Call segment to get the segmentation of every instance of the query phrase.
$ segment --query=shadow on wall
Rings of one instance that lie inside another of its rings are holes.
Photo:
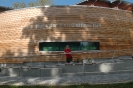
[[[124,49],[131,49],[132,40],[132,36],[129,36],[130,32],[129,29],[131,30],[130,25],[128,29],[127,24],[127,23],[132,22],[128,17],[122,18],[119,16],[119,14],[123,14],[124,16],[121,16],[123,17],[130,13],[127,13],[122,11],[114,10],[110,10],[110,13],[107,13],[105,9],[104,11],[105,8],[96,8],[97,13],[95,13],[95,7],[89,7],[83,6],[85,7],[80,6],[71,6],[73,7],[63,6],[65,7],[59,6],[56,7],[54,6],[51,7],[39,7],[32,9],[31,7],[31,12],[32,10],[34,11],[29,14],[34,14],[34,16],[30,17],[30,24],[23,28],[22,33],[21,39],[23,40],[27,39],[29,40],[28,45],[28,51],[27,55],[34,55],[40,53],[38,50],[38,43],[41,41],[87,41],[100,41],[100,49],[103,50],[114,50],[119,49],[117,50]],[[101,28],[87,27],[70,27],[70,25],[65,25],[68,24],[73,24],[82,23],[89,23],[87,24],[94,23],[99,23],[103,26]],[[62,26],[58,27],[47,27],[39,28],[38,24],[39,25],[43,25],[41,24],[62,24]],[[127,42],[124,44],[123,44],[125,40]],[[34,13],[37,11],[38,11],[36,14]],[[124,36],[120,36],[123,34],[124,34]],[[125,46],[126,44],[127,43],[128,43],[127,46]],[[26,13],[22,13],[25,14],[26,16]],[[91,9],[93,10],[88,10]],[[116,13],[118,14],[117,16]],[[94,13],[93,11],[94,9]]]
[[[97,36],[97,32],[94,36],[94,34],[91,34],[94,33],[94,31],[91,33],[90,30],[97,30],[99,29],[95,28],[79,27],[72,27],[69,25],[67,24],[88,23],[92,18],[90,17],[86,18],[87,10],[86,12],[86,7],[82,7],[84,9],[81,9],[81,7],[64,7],[59,6],[57,7],[43,7],[37,8],[37,10],[41,10],[40,14],[35,16],[30,19],[30,25],[26,26],[23,30],[22,36],[21,39],[25,39],[25,38],[29,39],[28,50],[28,54],[37,54],[38,52],[38,42],[43,41],[89,41],[87,40],[99,41]],[[55,24],[60,25],[60,27],[56,27],[50,28],[51,27],[43,28],[36,28],[36,25],[40,25],[41,24]],[[101,22],[97,20],[97,22],[99,23]],[[26,29],[29,27],[30,27],[30,29]],[[95,22],[96,20],[92,20]]]
[[[2,56],[3,57],[5,57],[7,59],[12,57],[13,55],[14,57],[14,53],[10,50],[6,50],[5,54],[4,52]],[[8,55],[8,56],[7,57],[7,55]]]

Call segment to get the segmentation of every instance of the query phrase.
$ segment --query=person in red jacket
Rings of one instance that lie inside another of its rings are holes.
[[[67,45],[65,49],[64,48],[64,52],[66,55],[66,62],[69,63],[72,61],[72,57],[71,50],[68,45]]]

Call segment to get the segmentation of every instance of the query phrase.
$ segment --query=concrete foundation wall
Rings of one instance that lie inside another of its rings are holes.
[[[40,71],[40,76],[42,77],[46,76],[45,77],[47,76],[54,77],[62,76],[62,68],[41,68]]]
[[[90,64],[84,63],[86,64],[78,64],[72,63],[74,64],[59,65],[61,66],[55,65],[46,65],[46,66],[42,68],[43,67],[34,67],[30,66],[32,67],[23,66],[5,67],[1,67],[1,73],[0,71],[1,76],[14,76],[31,77],[57,77],[66,75],[66,76],[70,74],[71,75],[75,74],[80,75],[84,75],[84,73],[89,73],[89,74],[93,73],[97,74],[102,73],[106,74],[108,73],[119,72],[125,70],[133,70],[133,60],[129,59],[131,60],[115,60],[107,61],[100,63],[102,62],[98,63],[98,62]]]
[[[1,76],[20,76],[20,68],[19,67],[15,67],[11,68],[5,67],[7,68],[1,68]]]
[[[27,76],[30,77],[40,77],[40,69],[39,68],[35,68],[23,67],[25,68],[21,68],[20,71],[20,76],[27,77]]]

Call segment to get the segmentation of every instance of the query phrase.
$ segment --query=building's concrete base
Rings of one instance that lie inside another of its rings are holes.
[[[40,76],[43,77],[48,77],[46,76],[51,77],[57,77],[62,76],[62,68],[40,68]]]
[[[22,63],[20,67],[17,63],[17,66],[10,66],[9,64],[5,66],[4,65],[0,65],[2,66],[1,69],[1,73],[0,71],[1,76],[14,76],[31,77],[55,77],[69,75],[71,76],[75,74],[81,76],[79,75],[96,74],[106,74],[116,72],[133,70],[133,60],[131,59],[125,59],[121,60],[116,60],[102,61],[90,64],[82,64],[84,63],[76,64],[75,63],[69,64],[63,64],[57,65],[57,63],[50,63],[48,66],[48,62],[45,66],[44,64],[46,63],[32,63],[32,66],[31,64],[30,66],[31,63],[27,63],[23,65],[22,66]]]
[[[27,67],[22,67],[20,70],[20,76],[27,77],[39,77],[40,75],[40,69],[38,68],[33,68],[35,67],[31,68]]]
[[[14,68],[8,67],[4,67],[6,68],[1,68],[1,76],[20,76],[20,67],[12,67]]]

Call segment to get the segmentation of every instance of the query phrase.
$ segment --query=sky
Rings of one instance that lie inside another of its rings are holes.
[[[3,6],[12,7],[12,4],[15,2],[23,2],[27,3],[31,2],[35,2],[37,0],[0,0],[0,6]],[[82,0],[54,0],[54,5],[73,5],[81,1]],[[133,4],[133,0],[126,0],[124,1],[132,2]]]

